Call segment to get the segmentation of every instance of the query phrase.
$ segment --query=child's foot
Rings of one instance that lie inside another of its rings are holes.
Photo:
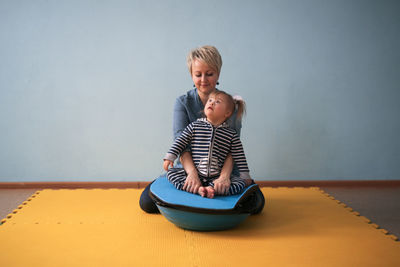
[[[208,186],[205,188],[207,192],[207,197],[209,198],[213,198],[215,193],[215,191],[213,187],[209,186]]]
[[[205,187],[201,186],[200,188],[199,186],[198,193],[199,195],[203,197],[206,197],[207,195],[207,191]]]

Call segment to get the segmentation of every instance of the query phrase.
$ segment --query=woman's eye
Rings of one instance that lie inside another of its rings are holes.
[[[210,77],[211,76],[213,76],[213,73],[207,73],[206,75]]]

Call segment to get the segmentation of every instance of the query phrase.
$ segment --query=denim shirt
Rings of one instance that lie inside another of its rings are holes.
[[[173,139],[175,140],[190,123],[195,121],[199,118],[204,117],[203,112],[204,106],[197,92],[197,88],[196,88],[189,91],[184,95],[177,98],[174,106],[173,125]],[[237,118],[237,114],[236,109],[232,116],[226,121],[230,128],[234,129],[237,133],[239,138],[242,125],[241,120]]]
[[[177,98],[174,106],[173,121],[173,136],[174,142],[177,137],[179,137],[183,131],[190,123],[195,121],[199,118],[205,117],[203,113],[204,106],[197,92],[197,88],[190,90],[185,94]],[[226,121],[230,128],[234,129],[239,137],[242,125],[241,120],[237,118],[237,111],[235,110],[232,116]],[[239,172],[237,168],[236,164],[234,164],[232,174],[239,175]],[[178,161],[177,167],[181,167],[181,163]],[[186,150],[186,151],[190,151],[190,148]]]

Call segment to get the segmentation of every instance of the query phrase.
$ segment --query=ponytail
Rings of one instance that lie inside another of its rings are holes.
[[[235,108],[237,112],[237,118],[240,119],[241,119],[244,114],[245,116],[246,110],[246,104],[242,97],[237,95],[236,95],[232,97],[235,105]]]

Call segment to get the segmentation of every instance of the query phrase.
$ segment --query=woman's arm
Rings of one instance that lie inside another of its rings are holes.
[[[192,156],[190,152],[186,151],[181,154],[180,160],[184,169],[187,174],[187,177],[183,187],[183,190],[196,194],[201,184],[198,174],[197,170],[193,162]]]
[[[219,178],[214,181],[214,190],[215,188],[217,194],[227,194],[228,191],[230,186],[230,177],[234,167],[234,162],[233,158],[231,154],[228,154],[228,155],[225,161]],[[242,125],[241,118],[237,118],[237,111],[235,110],[233,115],[227,120],[227,122],[231,128],[235,130],[238,136],[240,136],[241,129]]]
[[[180,136],[183,131],[190,123],[185,105],[182,102],[180,98],[177,98],[175,104],[174,103],[173,120],[173,136],[174,140],[178,137]]]
[[[230,154],[229,153],[226,159],[222,168],[220,176],[214,182],[214,187],[216,194],[224,195],[227,194],[231,183],[230,178],[234,164],[232,155]]]

